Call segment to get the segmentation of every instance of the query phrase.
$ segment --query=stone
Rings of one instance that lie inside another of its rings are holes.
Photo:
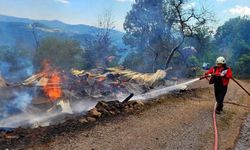
[[[102,108],[108,110],[110,109],[108,104],[106,102],[102,101],[98,102],[98,104],[96,106],[96,108]]]
[[[101,108],[97,110],[101,113],[103,114],[101,115],[109,115],[109,111],[103,108]]]
[[[88,112],[88,116],[96,118],[100,118],[102,114],[103,113],[101,113],[96,109],[98,108],[94,108],[92,109]]]
[[[117,114],[113,111],[110,111],[111,116],[112,115],[113,115]]]
[[[129,113],[130,112],[129,108],[125,108],[122,110],[126,113]]]
[[[95,122],[97,120],[95,118],[91,117],[87,117],[87,121],[90,122]]]
[[[88,120],[85,118],[80,118],[79,121],[81,123],[88,123]]]
[[[136,105],[143,106],[144,106],[144,103],[141,101],[135,101]]]

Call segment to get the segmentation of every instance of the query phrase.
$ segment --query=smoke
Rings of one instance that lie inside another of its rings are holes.
[[[19,92],[15,91],[12,93],[11,91],[10,95],[12,95],[9,99],[3,100],[1,100],[0,112],[1,112],[0,116],[0,120],[2,118],[6,118],[12,115],[17,115],[15,114],[26,112],[26,108],[30,105],[33,96],[27,92],[23,91]]]
[[[65,121],[65,117],[62,117],[65,113],[56,112],[54,113],[43,112],[43,113],[27,111],[27,108],[30,108],[30,104],[33,96],[26,92],[14,92],[16,97],[13,100],[6,102],[3,109],[0,108],[0,112],[5,115],[5,117],[1,116],[0,117],[0,127],[5,128],[16,128],[21,126],[24,127],[28,126],[29,127],[48,126],[52,124],[56,124],[57,123],[53,120],[58,120]],[[173,91],[184,89],[188,86],[187,85],[191,84],[199,80],[199,78],[195,78],[197,79],[189,80],[189,81],[172,86],[161,88],[162,89],[153,90],[147,93],[143,94],[139,94],[132,98],[131,100],[141,100],[146,101],[157,98],[160,96],[165,95]],[[96,100],[90,99],[86,99],[72,104],[71,105],[72,109],[74,113],[84,113],[93,108],[99,102]],[[120,95],[118,100],[122,102],[127,95]],[[110,99],[106,99],[106,101],[111,101]],[[11,114],[15,114],[16,115],[11,115]]]
[[[34,69],[31,58],[29,57],[25,50],[19,50],[5,46],[0,46],[0,75],[4,77],[3,78],[10,82],[17,82],[26,78],[32,74]]]
[[[32,63],[31,60],[30,60],[23,58],[17,58],[17,63],[15,64],[11,62],[1,61],[0,59],[0,68],[1,72],[0,72],[3,77],[8,81],[12,82],[17,82],[26,78],[31,75],[32,75],[34,68]]]
[[[9,102],[9,105],[14,106],[22,111],[26,111],[25,110],[30,103],[31,103],[32,97],[29,93],[24,92],[18,93],[16,92],[14,93],[16,97],[10,104]]]
[[[0,71],[1,69],[0,74],[1,76],[2,74],[5,75],[10,72],[9,68],[12,66],[8,63],[3,61],[0,61]]]
[[[72,110],[73,108],[74,112],[79,113],[81,113],[88,110],[92,109],[97,103],[98,102],[90,99],[88,100],[81,101],[72,105]]]

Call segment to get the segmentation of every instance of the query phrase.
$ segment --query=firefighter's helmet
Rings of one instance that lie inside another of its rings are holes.
[[[216,63],[217,64],[226,64],[226,59],[223,57],[221,56],[217,58]]]

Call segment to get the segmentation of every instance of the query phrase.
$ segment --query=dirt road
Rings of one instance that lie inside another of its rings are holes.
[[[126,116],[121,116],[113,118],[110,120],[100,122],[89,130],[80,131],[55,137],[48,143],[41,145],[34,145],[33,149],[59,149],[57,150],[67,149],[92,150],[90,149],[101,150],[125,150],[156,149],[171,150],[178,149],[182,150],[193,149],[207,149],[211,150],[213,146],[212,112],[214,101],[213,90],[212,86],[208,86],[206,81],[201,81],[189,87],[191,88],[199,88],[190,95],[184,94],[185,95],[169,96],[163,97],[139,114]],[[219,145],[221,150],[228,149],[234,149],[235,142],[238,137],[241,125],[244,122],[246,114],[250,112],[250,111],[233,105],[225,105],[225,113],[217,117],[219,133]],[[243,104],[248,104],[250,107],[250,102],[249,98],[235,83],[231,82],[226,99],[226,101],[231,101]],[[246,88],[250,90],[250,83],[240,81]]]

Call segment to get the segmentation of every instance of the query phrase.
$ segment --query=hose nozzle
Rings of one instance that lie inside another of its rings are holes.
[[[200,80],[202,80],[212,76],[212,74],[207,74],[209,75],[205,75],[201,77],[200,76]]]

